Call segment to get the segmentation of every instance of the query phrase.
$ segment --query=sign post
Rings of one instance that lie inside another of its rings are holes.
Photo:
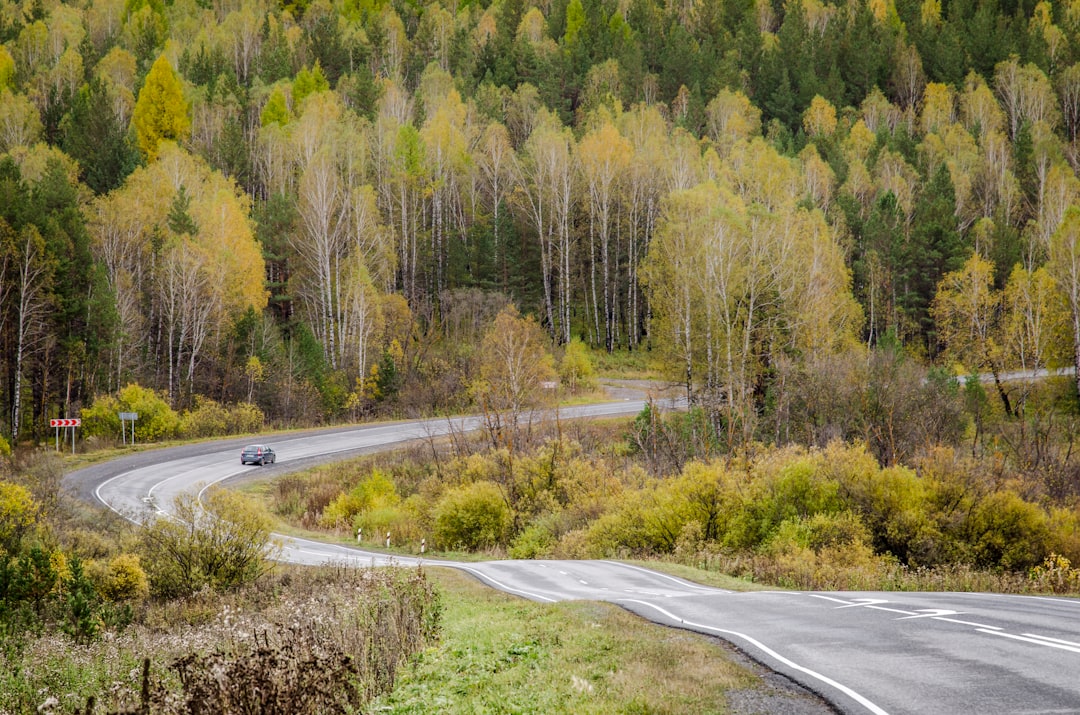
[[[56,450],[59,451],[59,428],[71,429],[71,434],[72,454],[75,454],[75,429],[81,425],[81,419],[77,418],[61,418],[57,419],[50,419],[50,426],[55,427],[56,441]]]
[[[121,422],[122,432],[122,437],[125,445],[127,444],[126,439],[125,421],[129,421],[132,423],[131,432],[132,437],[131,444],[135,445],[135,427],[134,423],[138,418],[139,416],[137,412],[119,412],[118,416]]]

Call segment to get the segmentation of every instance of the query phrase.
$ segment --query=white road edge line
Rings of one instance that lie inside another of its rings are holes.
[[[734,631],[717,628],[685,620],[656,605],[640,600],[621,599],[626,602],[635,603],[655,609],[669,618],[684,625],[740,638],[750,643],[768,655],[787,666],[804,673],[842,692],[850,697],[875,715],[888,715],[887,711],[881,708],[867,698],[848,687],[828,677],[790,660],[750,636]]]
[[[1065,645],[1080,648],[1080,643],[1065,640],[1036,634],[1026,633],[1022,635],[1055,643],[1059,643]]]
[[[555,599],[526,591],[512,588],[481,572],[469,567],[461,566],[459,568],[472,574],[482,581],[485,581],[494,584],[499,588],[508,592],[520,594],[532,599],[544,601],[551,603],[558,602]]]
[[[1039,639],[1039,637],[1027,637],[1013,634],[982,629],[975,629],[979,632],[1040,645],[1048,647],[1056,648],[1073,652],[1080,653],[1080,647],[1074,647],[1060,644]]]
[[[698,590],[707,593],[733,593],[730,590],[704,586],[687,581],[683,579],[634,565],[616,561],[606,560],[600,560],[600,562],[634,570],[656,576],[666,579],[693,590]]]
[[[965,625],[980,628],[991,629],[997,631],[1004,630],[1000,627],[983,624],[940,616],[931,616],[932,619],[942,621]]]

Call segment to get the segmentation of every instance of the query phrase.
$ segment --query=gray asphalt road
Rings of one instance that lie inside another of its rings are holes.
[[[788,592],[733,593],[701,586],[631,565],[607,561],[496,561],[446,565],[465,570],[493,587],[540,602],[586,599],[612,602],[659,623],[721,637],[770,668],[817,692],[843,713],[1080,713],[1080,600],[953,593],[810,593]],[[300,433],[272,441],[280,461],[272,468],[239,465],[240,440],[148,452],[71,473],[64,479],[72,489],[134,519],[166,507],[177,492],[197,490],[259,470],[282,472],[329,458],[379,449],[477,427],[476,418],[455,418]],[[417,560],[281,536],[283,560],[311,564],[346,561],[362,564],[414,564]],[[561,418],[637,413],[643,405],[638,401],[562,409]]]

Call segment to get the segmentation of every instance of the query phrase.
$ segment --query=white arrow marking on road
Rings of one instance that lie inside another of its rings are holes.
[[[864,607],[888,603],[889,601],[885,599],[860,598],[841,606],[838,606],[837,609],[857,607]]]
[[[922,618],[960,615],[964,612],[959,612],[947,609],[915,609],[919,612],[917,615],[905,616],[895,620],[906,620]]]

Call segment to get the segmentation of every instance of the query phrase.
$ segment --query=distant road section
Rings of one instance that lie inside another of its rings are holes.
[[[1075,375],[1075,367],[1065,367],[1065,368],[1007,371],[998,374],[997,379],[1003,382],[1042,380],[1051,377],[1071,377]],[[995,376],[991,373],[980,373],[979,378],[979,383],[995,383]],[[970,376],[958,376],[958,380],[961,384],[965,384]]]
[[[425,559],[422,563],[463,569],[490,586],[540,603],[584,599],[615,603],[654,622],[719,637],[732,643],[753,658],[826,698],[842,713],[917,714],[1080,713],[1080,600],[967,593],[839,593],[773,592],[735,593],[702,586],[632,565],[609,561],[503,561],[456,563]],[[179,492],[194,492],[253,473],[279,474],[347,455],[393,448],[405,443],[480,428],[479,417],[462,417],[331,429],[292,434],[270,441],[280,462],[270,468],[239,465],[240,439],[144,452],[66,475],[65,484],[77,493],[134,520],[166,510]],[[300,564],[349,563],[361,565],[416,565],[421,560],[320,542],[279,536],[284,546],[281,559]],[[559,419],[637,414],[645,404],[641,399],[560,409]]]

